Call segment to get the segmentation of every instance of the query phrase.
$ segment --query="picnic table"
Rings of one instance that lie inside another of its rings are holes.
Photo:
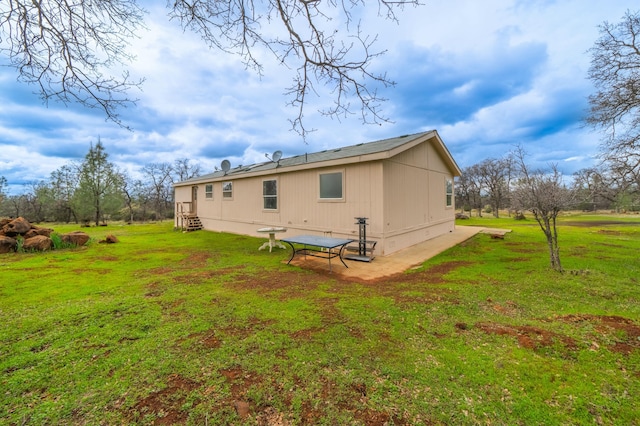
[[[272,247],[279,247],[286,250],[286,246],[276,240],[275,234],[279,232],[286,232],[288,229],[281,227],[264,227],[266,228],[261,228],[256,231],[262,233],[269,233],[269,240],[262,245],[258,250],[262,250],[269,246],[269,251],[272,252]]]
[[[331,258],[338,257],[344,266],[348,268],[342,257],[346,245],[354,241],[353,239],[346,239],[327,237],[312,235],[300,235],[280,240],[289,244],[292,249],[292,253],[291,257],[287,263],[288,264],[292,261],[296,254],[301,254],[324,258],[328,259],[330,273],[332,270]],[[302,245],[302,248],[296,248],[293,244]]]

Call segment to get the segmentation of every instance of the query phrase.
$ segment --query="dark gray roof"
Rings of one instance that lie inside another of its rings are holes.
[[[286,158],[281,158],[277,163],[270,161],[244,166],[238,166],[226,172],[219,170],[213,173],[196,177],[179,183],[184,184],[191,182],[200,182],[204,180],[217,179],[224,177],[232,177],[247,173],[262,172],[278,168],[282,169],[293,166],[316,163],[383,152],[389,151],[430,133],[436,133],[433,131],[424,132],[366,143],[362,143],[350,146],[331,149],[313,153],[307,153]]]

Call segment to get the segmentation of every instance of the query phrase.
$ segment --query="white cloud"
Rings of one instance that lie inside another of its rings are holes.
[[[398,14],[400,24],[373,18],[378,10],[376,5],[362,14],[363,30],[379,34],[376,46],[389,52],[375,60],[371,70],[388,71],[398,87],[380,92],[391,100],[382,107],[394,123],[377,126],[363,126],[356,115],[339,121],[321,117],[315,110],[331,101],[312,96],[305,112],[306,126],[318,129],[304,142],[288,127],[298,111],[286,106],[285,88],[290,84],[293,71],[274,61],[270,53],[257,52],[265,67],[263,78],[245,67],[237,57],[209,49],[195,34],[185,32],[174,22],[169,22],[162,4],[150,3],[149,29],[133,45],[137,58],[131,67],[132,77],[146,78],[142,91],[131,95],[140,99],[138,105],[121,112],[125,123],[134,127],[132,133],[104,120],[98,111],[87,111],[75,106],[65,108],[55,103],[44,109],[37,97],[28,95],[33,88],[15,84],[15,70],[0,68],[0,173],[13,182],[43,179],[66,162],[87,153],[90,144],[100,137],[112,159],[125,169],[133,170],[151,162],[169,162],[186,157],[202,163],[209,171],[225,157],[238,164],[265,161],[264,154],[282,149],[286,156],[437,128],[461,167],[470,165],[484,158],[500,156],[518,142],[526,143],[539,165],[551,160],[561,162],[570,170],[591,164],[598,145],[598,135],[585,130],[579,123],[591,85],[586,77],[590,57],[586,53],[598,36],[597,26],[604,20],[618,22],[629,6],[627,1],[590,2],[588,6],[582,1],[460,0],[453,2],[429,1],[419,8],[408,7]]]

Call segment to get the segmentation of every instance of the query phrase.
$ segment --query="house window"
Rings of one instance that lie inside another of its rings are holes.
[[[324,200],[333,199],[343,199],[343,172],[333,172],[329,173],[323,173],[319,174],[319,198]]]
[[[213,184],[206,184],[205,187],[205,199],[213,199]]]
[[[451,179],[447,179],[445,180],[446,194],[446,207],[452,207],[453,203],[453,183]]]
[[[271,210],[277,210],[278,206],[277,189],[277,180],[263,180],[263,203],[264,209]]]
[[[222,187],[222,192],[223,198],[228,199],[232,199],[233,197],[233,183],[231,182],[223,182]]]

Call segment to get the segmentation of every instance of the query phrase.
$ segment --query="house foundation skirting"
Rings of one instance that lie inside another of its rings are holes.
[[[389,255],[401,250],[434,238],[444,234],[452,232],[455,228],[455,222],[453,218],[449,221],[442,221],[437,223],[433,223],[417,228],[401,232],[396,231],[392,233],[386,233],[376,247],[378,254],[384,256]]]
[[[453,218],[449,221],[442,221],[399,231],[391,231],[383,234],[367,229],[367,239],[376,241],[375,256],[386,256],[401,250],[453,231],[456,225]],[[325,235],[329,234],[333,237],[358,239],[358,229],[347,230],[325,229],[282,224],[211,219],[200,217],[204,229],[216,232],[227,232],[236,234],[265,237],[256,230],[261,228],[274,226],[287,228],[287,231],[278,236],[290,236],[304,234]]]

